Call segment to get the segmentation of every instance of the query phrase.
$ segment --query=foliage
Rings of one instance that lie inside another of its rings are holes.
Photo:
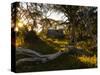
[[[12,5],[12,28],[13,30],[16,34],[16,47],[21,47],[28,48],[34,50],[43,54],[47,54],[54,53],[60,50],[66,51],[67,49],[67,53],[65,54],[64,54],[56,59],[46,63],[47,64],[36,62],[25,62],[17,66],[17,71],[36,71],[41,70],[39,71],[47,70],[64,69],[68,69],[85,68],[96,67],[97,65],[97,7],[81,6],[62,5],[41,4],[33,3],[27,3],[29,2],[23,3],[24,2],[20,3],[18,2],[14,5]],[[47,34],[50,28],[52,32],[54,30],[59,33],[59,27],[62,26],[62,30],[64,35],[63,38],[59,38],[54,34],[57,34],[53,32],[53,34],[57,37],[49,37]],[[65,20],[63,19],[59,21],[60,20],[51,19],[48,17],[54,13],[58,13],[58,17],[60,12],[64,14],[63,17],[68,19]],[[23,58],[28,56],[22,55],[17,55],[17,56],[18,59]],[[68,49],[68,46],[73,46],[73,48],[72,50]],[[17,26],[18,30],[16,32],[16,28]],[[82,49],[82,51],[81,51],[78,49]],[[57,28],[58,26],[58,30]],[[49,12],[49,15],[48,14]]]

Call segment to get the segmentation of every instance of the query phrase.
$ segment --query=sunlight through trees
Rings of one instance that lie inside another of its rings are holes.
[[[24,2],[16,2],[16,4],[12,4],[12,26],[11,26],[13,31],[14,30],[16,34],[16,47],[19,48],[19,47],[31,49],[41,53],[44,54],[54,53],[59,51],[66,52],[66,53],[62,55],[62,56],[55,60],[54,61],[58,64],[56,65],[61,65],[58,63],[60,59],[61,60],[64,61],[62,65],[66,66],[68,69],[69,68],[68,66],[69,65],[73,65],[74,68],[87,67],[96,67],[97,65],[97,43],[97,7],[83,6],[62,5],[52,4],[33,3]],[[47,63],[51,65],[53,64],[51,63]],[[67,66],[66,62],[68,64]],[[77,63],[78,61],[78,65]],[[70,61],[67,61],[68,60]]]

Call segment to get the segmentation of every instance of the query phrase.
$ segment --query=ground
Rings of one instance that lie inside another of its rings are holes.
[[[75,53],[75,52],[79,52],[74,50],[76,49],[72,50],[71,49],[68,53],[64,53],[64,54],[58,57],[57,58],[46,63],[36,62],[28,62],[30,61],[21,63],[20,64],[15,67],[17,67],[16,70],[17,72],[21,72],[34,71],[41,71],[56,70],[60,70],[71,69],[75,69],[90,68],[96,68],[97,66],[97,62],[96,57],[97,57],[95,53],[96,52],[92,52],[88,50],[86,50],[84,49],[82,53],[84,54],[80,55],[79,53]],[[34,43],[25,44],[25,46],[24,47],[34,50],[43,54],[51,54],[56,52],[60,50],[64,50],[68,48],[65,46],[68,46],[69,41],[68,41],[65,39],[59,39],[61,40],[57,39],[47,38],[48,39],[44,40],[40,38],[40,41],[38,41]],[[17,58],[18,59],[26,57],[27,57],[29,56],[21,55],[17,55],[16,59]]]

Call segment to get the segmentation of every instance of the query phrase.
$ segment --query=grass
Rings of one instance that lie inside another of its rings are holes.
[[[57,39],[47,38],[46,40],[42,40],[45,42],[49,45],[55,48],[55,50],[59,51],[60,50],[65,50],[65,46],[69,45],[68,44],[67,40],[65,39]]]
[[[55,70],[60,70],[75,69],[81,69],[84,68],[82,69],[87,68],[95,68],[96,66],[97,65],[93,65],[97,63],[91,64],[93,63],[89,63],[85,62],[90,60],[89,59],[88,57],[84,57],[70,56],[66,55],[68,54],[64,54],[54,60],[50,61],[46,63],[31,62],[26,62],[22,63],[17,66],[17,72],[25,72],[30,71],[28,72],[35,71],[46,71],[50,70],[48,71]],[[94,61],[92,60],[97,58],[92,58],[91,62]],[[86,61],[83,60],[86,59]]]
[[[97,58],[95,54],[96,53],[92,53],[92,56],[82,55],[78,56],[80,55],[74,54],[74,55],[72,54],[66,53],[60,56],[54,60],[50,61],[46,63],[34,62],[26,62],[20,63],[20,64],[16,66],[16,71],[19,72],[25,72],[30,71],[28,72],[35,71],[42,71],[59,70],[72,69],[76,69],[89,68],[93,68],[97,67]],[[35,42],[33,43],[25,43],[23,46],[23,47],[28,48],[34,50],[43,54],[48,54],[57,52],[59,50],[65,50],[65,46],[69,44],[66,39],[62,39],[58,40],[60,39],[54,39],[48,38],[45,40],[41,39],[37,41],[37,40],[32,42]],[[28,56],[22,55],[17,55],[17,59],[23,58]],[[84,52],[87,52],[87,50],[84,50]],[[88,51],[89,54],[91,51]],[[79,46],[82,47],[84,46]],[[86,46],[86,43],[85,44]]]
[[[96,57],[97,58],[94,54],[94,56],[82,56],[78,57],[79,60],[84,63],[88,65],[89,66],[98,66],[96,65],[97,63]]]

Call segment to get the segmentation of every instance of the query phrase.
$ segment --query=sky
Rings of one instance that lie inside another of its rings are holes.
[[[60,20],[64,21],[69,18],[65,17],[67,18],[65,18],[63,13],[53,12],[52,13],[48,18],[50,18],[56,20]],[[52,12],[49,11],[47,15],[48,15]]]
[[[48,11],[47,16],[49,15],[51,16],[47,17],[55,20],[59,20],[62,21],[60,20],[64,21],[68,19],[67,17],[65,18],[63,13],[55,12],[51,10],[52,11]],[[24,2],[23,4],[24,8],[27,8],[26,4]],[[51,13],[52,13],[52,14],[51,15]]]

